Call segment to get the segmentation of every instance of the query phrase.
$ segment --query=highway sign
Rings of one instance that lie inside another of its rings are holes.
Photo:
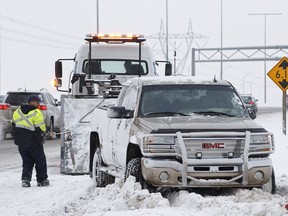
[[[283,90],[281,91],[286,91],[288,88],[288,59],[285,57],[284,57],[266,74]]]

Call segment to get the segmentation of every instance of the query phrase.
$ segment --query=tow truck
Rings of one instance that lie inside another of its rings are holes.
[[[90,136],[91,128],[91,119],[87,120],[85,117],[95,110],[99,106],[106,106],[115,102],[122,87],[121,84],[132,77],[159,76],[157,70],[158,62],[165,62],[165,75],[171,75],[172,68],[170,62],[160,61],[155,61],[151,50],[145,42],[146,40],[143,35],[129,34],[88,34],[85,38],[85,44],[81,45],[75,57],[70,59],[58,59],[55,63],[55,76],[54,85],[58,91],[65,92],[61,97],[61,173],[68,174],[88,174],[91,169],[91,161],[94,157],[90,155],[90,146],[91,140]],[[69,76],[69,81],[67,90],[62,88],[63,61],[74,61],[74,68]]]

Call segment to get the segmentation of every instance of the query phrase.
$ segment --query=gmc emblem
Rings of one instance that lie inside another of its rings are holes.
[[[223,143],[202,143],[202,149],[223,149],[225,148],[225,144]]]

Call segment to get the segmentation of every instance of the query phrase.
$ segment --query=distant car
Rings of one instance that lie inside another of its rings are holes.
[[[39,91],[26,91],[21,90],[15,91],[10,91],[6,94],[2,103],[0,103],[0,124],[3,123],[4,129],[2,127],[2,136],[2,140],[8,132],[13,136],[13,128],[10,123],[12,116],[13,112],[20,106],[27,103],[28,97],[33,94],[38,95],[41,99],[38,109],[42,111],[47,129],[47,131],[52,132],[60,132],[61,111],[59,107],[60,105],[60,101],[57,101],[46,89],[42,89]],[[59,133],[56,137],[60,137]],[[50,138],[52,137],[47,137]]]
[[[257,114],[258,110],[258,99],[256,99],[251,95],[240,95],[247,108],[252,108]]]
[[[2,103],[5,95],[0,95],[0,103]]]

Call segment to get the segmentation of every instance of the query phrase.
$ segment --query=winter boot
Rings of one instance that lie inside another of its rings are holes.
[[[48,186],[49,186],[49,180],[47,179],[44,180],[40,182],[37,182],[37,186],[41,187]]]
[[[22,180],[22,187],[31,187],[30,181],[24,180]]]

